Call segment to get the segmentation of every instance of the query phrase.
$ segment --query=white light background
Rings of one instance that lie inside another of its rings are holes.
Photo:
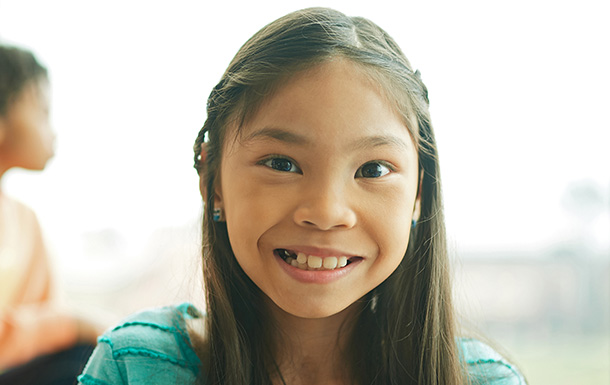
[[[602,252],[609,249],[608,199],[610,186],[609,47],[608,3],[604,1],[520,1],[504,2],[476,1],[345,1],[323,2],[346,13],[368,17],[383,27],[397,40],[429,88],[432,116],[439,144],[449,234],[454,254],[508,250],[541,250],[585,228],[591,247]],[[205,100],[240,45],[265,24],[290,11],[320,4],[309,1],[70,1],[0,0],[0,40],[30,48],[49,69],[52,83],[52,121],[58,136],[56,156],[42,174],[15,170],[4,178],[4,189],[36,209],[59,265],[70,266],[87,261],[87,247],[83,246],[83,235],[109,231],[125,240],[116,252],[129,256],[140,255],[156,229],[185,226],[195,234],[201,208],[196,173],[192,167],[192,143],[205,118]],[[590,213],[569,199],[573,185],[585,185],[595,198],[589,201]]]

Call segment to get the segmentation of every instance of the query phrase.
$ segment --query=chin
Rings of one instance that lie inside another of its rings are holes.
[[[309,305],[305,304],[301,304],[297,306],[284,307],[276,304],[281,310],[295,317],[306,319],[321,319],[331,317],[341,313],[352,306],[354,304],[348,304],[347,306],[343,306],[338,304],[335,306],[320,306],[320,304],[315,304]]]
[[[43,171],[46,167],[47,163],[45,162],[44,164],[40,164],[28,166],[29,167],[23,167],[27,170],[34,171]]]
[[[40,171],[44,170],[52,159],[53,159],[53,154],[50,155],[50,156],[43,160],[37,165],[38,167],[33,168],[33,170]]]

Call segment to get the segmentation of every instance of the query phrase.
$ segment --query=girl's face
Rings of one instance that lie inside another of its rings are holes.
[[[216,207],[223,208],[232,248],[239,264],[256,285],[281,309],[294,316],[310,318],[326,317],[342,311],[380,284],[397,268],[407,249],[412,218],[419,215],[417,152],[408,130],[377,89],[357,66],[345,59],[337,59],[292,78],[268,98],[254,117],[247,122],[237,140],[229,133],[224,147],[219,185],[216,191]]]
[[[19,167],[34,170],[43,170],[48,161],[54,154],[54,144],[55,136],[50,126],[49,119],[49,86],[46,80],[32,81],[26,85],[17,98],[9,108],[5,116],[0,117],[0,128],[3,132],[0,147],[2,154],[2,161],[11,167]]]

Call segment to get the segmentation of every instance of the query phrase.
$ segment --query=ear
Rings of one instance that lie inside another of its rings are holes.
[[[207,202],[207,187],[205,178],[207,165],[206,166],[207,152],[205,144],[206,143],[202,143],[201,146],[200,159],[200,163],[201,167],[199,171],[199,185],[200,193],[204,202]],[[220,178],[218,175],[216,182],[215,192],[214,199],[214,208],[223,208],[222,191],[220,180]]]
[[[204,202],[206,201],[207,197],[207,187],[205,184],[205,179],[207,164],[206,166],[207,155],[207,151],[205,143],[201,143],[199,157],[199,167],[198,171],[199,177],[199,187],[201,196]]]
[[[420,180],[418,186],[417,196],[414,205],[412,219],[417,222],[420,218],[421,212],[421,196],[423,177],[423,170],[420,174]]]
[[[199,187],[201,196],[203,201],[205,202],[207,198],[207,188],[205,185],[204,173],[200,173],[199,180]]]
[[[412,217],[412,221],[413,219],[415,222],[419,221],[421,213],[421,193],[418,193],[418,195],[415,201],[414,206]]]
[[[223,208],[222,190],[219,182],[215,188],[214,203],[215,208]],[[199,179],[199,187],[201,196],[204,202],[207,202],[207,188],[205,179],[202,174]]]
[[[224,209],[224,202],[222,192],[222,187],[220,182],[220,175],[217,179],[215,188],[214,201],[214,208]]]
[[[7,127],[6,118],[5,120],[4,116],[0,116],[0,147],[4,141],[5,137],[6,137]]]
[[[421,213],[421,201],[420,194],[418,194],[418,198],[417,196],[414,206],[414,208],[412,218],[415,222],[419,221],[419,220]]]

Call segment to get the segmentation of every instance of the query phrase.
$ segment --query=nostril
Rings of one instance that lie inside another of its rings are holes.
[[[323,230],[341,229],[352,228],[357,223],[356,214],[349,205],[336,199],[327,198],[327,199],[312,202],[306,201],[297,208],[294,213],[293,218],[296,223],[301,226]]]

